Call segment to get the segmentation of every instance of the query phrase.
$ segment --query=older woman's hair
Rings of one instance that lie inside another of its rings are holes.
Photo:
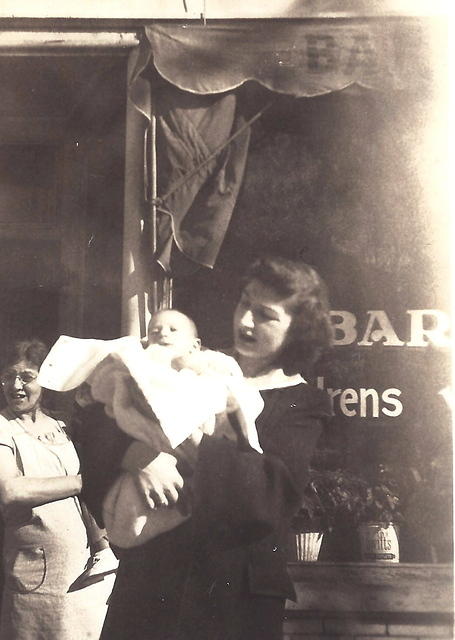
[[[276,255],[262,257],[253,262],[247,270],[244,279],[244,284],[255,279],[270,287],[285,299],[291,298],[291,309],[294,315],[293,321],[290,328],[291,334],[291,340],[282,355],[280,363],[288,374],[300,372],[309,375],[312,366],[324,350],[331,345],[333,336],[333,328],[330,318],[328,296],[326,285],[315,269],[302,261]]]
[[[47,355],[49,350],[45,343],[38,339],[32,338],[33,339],[20,340],[13,343],[6,349],[5,357],[3,359],[3,368],[5,368],[23,360],[39,369]]]

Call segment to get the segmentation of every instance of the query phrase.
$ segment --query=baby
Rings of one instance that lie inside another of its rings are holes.
[[[210,350],[202,350],[194,322],[182,313],[175,310],[162,310],[153,315],[149,324],[149,334],[145,351],[134,338],[124,338],[124,343],[118,346],[115,351],[99,363],[87,379],[93,399],[104,404],[106,412],[115,419],[119,427],[133,437],[160,451],[164,448],[175,448],[194,432],[201,428],[204,433],[212,433],[215,426],[215,416],[226,412],[235,413],[241,427],[241,431],[250,445],[261,452],[254,423],[263,406],[259,393],[248,386],[236,361],[230,356]]]
[[[166,391],[167,401],[183,409],[180,425],[182,431],[175,444],[186,434],[191,438],[197,438],[197,432],[211,434],[216,430],[232,429],[228,421],[227,412],[234,413],[240,428],[238,437],[261,453],[254,421],[262,409],[262,400],[257,392],[247,387],[239,367],[234,359],[221,353],[201,349],[201,345],[194,322],[185,315],[175,310],[162,310],[153,315],[148,326],[148,344],[145,351],[151,362],[158,363]],[[124,472],[114,484],[104,501],[103,515],[109,538],[113,544],[123,547],[136,546],[176,526],[189,517],[189,512],[183,513],[179,505],[152,511],[137,490],[133,474]],[[157,450],[169,449],[162,437],[163,431],[155,426],[166,419],[154,400],[147,400],[144,387],[133,376],[127,380],[134,407],[125,412],[117,405],[113,411],[118,424],[136,439],[146,442]],[[97,399],[102,399],[95,375],[92,379],[92,394]],[[189,414],[196,408],[198,416],[192,420]],[[179,460],[179,449],[172,452]],[[137,408],[144,419],[138,417]]]
[[[258,392],[251,389],[246,385],[241,369],[235,359],[222,353],[206,349],[201,350],[201,344],[195,323],[186,315],[176,310],[162,310],[153,315],[149,323],[146,353],[153,358],[169,363],[172,368],[188,376],[189,371],[201,376],[200,380],[204,386],[211,381],[213,411],[216,415],[227,411],[235,414],[240,423],[241,430],[238,437],[245,437],[249,445],[261,453],[260,447],[254,422],[263,407],[263,402]],[[212,433],[215,425],[213,414],[199,427],[205,433]],[[210,400],[206,396],[205,404]]]
[[[126,337],[100,347],[113,349],[104,358],[97,356],[94,365],[87,366],[80,362],[85,341],[62,336],[59,340],[78,342],[77,356],[80,360],[78,372],[84,371],[85,383],[78,389],[77,400],[82,404],[98,401],[104,404],[106,413],[114,418],[119,427],[135,439],[148,445],[157,452],[165,451],[180,459],[179,445],[189,438],[199,441],[203,434],[226,433],[237,438],[239,445],[248,446],[261,453],[254,421],[264,407],[259,393],[248,386],[236,361],[231,357],[221,353],[202,349],[195,324],[187,315],[175,310],[162,310],[155,313],[150,320],[146,348],[136,338]],[[190,516],[187,511],[184,515],[179,506],[151,510],[144,498],[139,492],[133,474],[123,472],[109,491],[104,502],[103,515],[110,542],[124,548],[138,545],[176,526]],[[63,352],[52,357],[51,349],[49,363],[44,363],[40,375],[43,386],[50,386],[49,381],[58,369]]]

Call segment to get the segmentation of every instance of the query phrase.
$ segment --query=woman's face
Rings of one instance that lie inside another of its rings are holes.
[[[256,279],[251,281],[245,286],[234,314],[234,346],[237,353],[246,358],[263,362],[265,366],[273,364],[281,354],[288,341],[289,331],[293,318],[290,298],[283,299],[274,289]]]
[[[35,365],[25,361],[21,361],[4,370],[1,375],[1,379],[4,395],[9,408],[17,414],[21,414],[30,413],[39,406],[42,390],[41,386],[36,381],[38,371]]]

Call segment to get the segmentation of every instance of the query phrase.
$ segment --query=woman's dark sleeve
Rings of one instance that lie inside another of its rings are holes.
[[[102,403],[96,403],[83,409],[79,408],[74,418],[75,430],[77,436],[79,457],[81,461],[82,486],[81,498],[84,502],[100,527],[104,527],[102,515],[103,500],[116,479],[123,470],[142,468],[146,466],[158,455],[159,451],[144,443],[135,440],[118,428],[116,422],[105,413]],[[173,450],[163,442],[161,450],[176,456],[178,461],[177,468],[183,476],[188,475],[188,461],[195,457],[194,446],[188,442]]]
[[[107,492],[121,471],[121,463],[126,450],[132,441],[130,437],[119,429],[113,419],[106,415],[103,404],[96,403],[79,410],[75,419],[77,423],[77,433],[81,463],[82,483],[83,487],[81,496],[100,527],[104,526],[102,518],[102,502]]]
[[[261,442],[265,453],[260,454],[252,450],[240,450],[233,441],[213,436],[203,438],[200,445],[194,488],[193,521],[197,535],[215,537],[234,543],[254,540],[262,537],[281,526],[284,519],[291,518],[300,505],[303,492],[309,480],[309,466],[325,421],[331,414],[328,398],[315,393],[316,400],[306,398],[303,403],[289,402],[274,425],[265,425]]]

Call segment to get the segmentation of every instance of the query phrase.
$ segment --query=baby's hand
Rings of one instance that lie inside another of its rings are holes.
[[[201,441],[204,434],[204,432],[202,429],[198,428],[189,436],[190,441],[197,447],[198,447]]]
[[[229,387],[229,385],[227,385],[227,391],[226,410],[228,413],[232,413],[238,410],[239,408],[239,403],[236,394],[232,392],[232,391]]]
[[[203,435],[213,435],[215,428],[216,420],[214,415],[204,423],[197,428],[190,436],[190,440],[197,446],[199,445]]]
[[[242,377],[242,372],[237,362],[232,357],[220,352],[215,351],[208,349],[204,349],[200,351],[194,351],[184,356],[178,358],[174,358],[171,365],[178,370],[185,368],[190,369],[199,375],[213,375],[227,377],[233,376]]]

